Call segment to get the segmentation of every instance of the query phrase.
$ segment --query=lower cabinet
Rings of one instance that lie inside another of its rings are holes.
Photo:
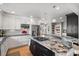
[[[55,56],[55,53],[52,51],[43,46],[36,42],[32,40],[31,39],[30,47],[31,53],[35,56]]]
[[[36,41],[35,43],[32,39],[30,45],[30,50],[33,55],[36,55]]]

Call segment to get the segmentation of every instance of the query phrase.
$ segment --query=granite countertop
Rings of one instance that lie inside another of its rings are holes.
[[[74,48],[70,48],[70,49],[63,45],[60,39],[57,38],[52,36],[53,37],[49,37],[49,39],[44,41],[39,41],[33,38],[31,39],[37,42],[50,50],[54,52],[56,52],[54,53],[58,56],[63,56],[70,55],[68,52]],[[73,52],[72,51],[72,53],[73,53]]]
[[[31,35],[29,34],[5,34],[2,36],[6,37],[15,36],[22,36]]]
[[[23,33],[22,34],[21,29],[10,29],[6,30],[5,28],[5,34],[3,34],[4,37],[9,36],[20,36],[31,35],[28,33]]]

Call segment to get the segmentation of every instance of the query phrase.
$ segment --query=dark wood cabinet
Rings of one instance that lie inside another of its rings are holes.
[[[35,43],[32,39],[30,45],[30,50],[33,55],[36,55],[36,41]]]
[[[30,49],[33,55],[36,56],[55,56],[55,53],[52,51],[43,46],[36,42],[32,40],[31,39]]]
[[[65,15],[67,16],[67,36],[69,36],[73,37],[78,38],[78,16],[74,13],[69,14]]]

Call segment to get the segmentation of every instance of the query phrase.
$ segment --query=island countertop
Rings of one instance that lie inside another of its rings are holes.
[[[74,49],[72,48],[68,48],[64,45],[63,44],[61,40],[61,38],[57,38],[53,36],[51,37],[48,38],[50,39],[43,41],[39,41],[33,38],[31,39],[37,42],[50,50],[54,52],[55,52],[56,56],[72,56],[73,52],[74,54]]]

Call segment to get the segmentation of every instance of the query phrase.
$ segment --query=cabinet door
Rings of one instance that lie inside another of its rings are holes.
[[[37,56],[55,56],[55,53],[52,51],[43,46],[38,43],[36,44],[37,50],[36,48],[37,52]]]
[[[78,16],[76,14],[72,13],[73,14],[68,14],[67,17],[67,35],[70,36],[77,38],[78,38]]]
[[[33,55],[36,56],[55,56],[55,53],[52,51],[43,46],[36,42],[32,40],[31,39],[30,49]]]
[[[35,56],[36,54],[36,50],[37,52],[36,47],[36,43],[32,40],[31,39],[30,49],[31,53]]]

